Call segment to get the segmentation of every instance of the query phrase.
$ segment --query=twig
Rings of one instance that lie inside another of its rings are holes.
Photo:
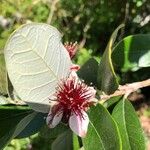
[[[137,82],[129,84],[124,85],[120,85],[117,91],[116,90],[113,94],[109,95],[103,94],[105,95],[100,95],[102,101],[105,101],[113,97],[118,96],[124,95],[125,98],[127,98],[131,93],[136,91],[141,88],[150,86],[150,79],[145,80],[140,82]]]
[[[93,20],[94,19],[90,19],[85,26],[83,30],[83,38],[80,43],[79,42],[78,49],[79,49],[83,48],[86,42],[87,34],[87,33],[91,26],[91,24]]]
[[[52,2],[49,15],[47,21],[48,24],[52,24],[51,23],[53,16],[54,13],[56,8],[56,4],[60,1],[58,0],[52,0]]]
[[[123,24],[127,25],[126,24],[128,20],[129,14],[130,3],[128,1],[126,4],[125,10],[125,14],[123,22]],[[121,32],[119,38],[118,39],[119,41],[122,40],[123,37],[125,32],[125,27],[123,28],[121,28]]]

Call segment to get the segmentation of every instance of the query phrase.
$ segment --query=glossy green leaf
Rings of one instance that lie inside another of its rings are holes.
[[[0,138],[0,149],[4,148],[10,140],[18,135],[28,124],[33,118],[35,114],[32,110],[25,106],[18,106],[10,105],[8,106],[0,106]]]
[[[137,34],[139,35],[134,35],[128,36],[126,37],[115,46],[112,55],[113,62],[115,66],[120,68],[124,71],[132,70],[136,70],[142,67],[149,67],[150,65],[150,34]]]
[[[18,134],[16,138],[25,138],[30,136],[38,132],[39,132],[39,131],[42,127],[43,126],[46,124],[46,119],[44,118],[48,115],[46,114],[40,113],[36,113],[36,114],[32,120],[30,122],[21,133]]]
[[[37,114],[36,112],[32,112],[32,113],[24,117],[19,123],[20,124],[17,124],[15,131],[13,135],[13,139],[14,138],[20,134],[28,125],[34,118]]]
[[[121,100],[116,106],[113,111],[112,115],[116,122],[118,126],[120,133],[122,141],[123,149],[124,150],[145,150],[145,144],[143,132],[137,115],[132,105],[129,101],[125,100]]]
[[[6,73],[5,62],[3,53],[0,53],[0,96],[2,94],[3,95],[7,94],[6,85]]]
[[[68,130],[58,136],[54,142],[52,144],[52,148],[51,146],[52,150],[72,150],[73,148],[73,144],[72,131],[70,130]]]
[[[80,148],[78,137],[77,135],[73,134],[73,150],[79,150]]]
[[[98,84],[98,88],[103,91],[107,94],[112,94],[118,87],[118,83],[116,75],[114,71],[114,69],[112,63],[111,56],[113,45],[117,36],[118,30],[122,28],[124,26],[123,24],[121,25],[115,30],[111,36],[110,40],[106,48],[99,65],[98,72],[97,80]]]
[[[83,143],[85,150],[120,150],[122,145],[121,146],[121,142],[119,132],[116,124],[109,113],[106,109],[106,108],[99,104],[97,106],[93,107],[89,110],[89,117],[90,121],[87,135],[84,139],[83,137]]]
[[[18,95],[21,99],[29,104],[34,110],[39,112],[48,113],[50,105],[49,104],[49,98],[54,94],[56,86],[57,86],[59,81],[64,78],[68,76],[72,63],[69,54],[63,45],[61,41],[61,35],[59,31],[55,28],[47,24],[41,23],[29,23],[31,24],[26,24],[22,26],[13,33],[8,40],[4,50],[7,70],[11,82]],[[43,104],[41,110],[36,103]]]
[[[123,96],[116,96],[114,97],[113,97],[105,101],[103,104],[106,108],[108,108],[115,104],[116,103],[123,98],[121,97]]]
[[[94,58],[92,58],[88,60],[81,68],[78,72],[78,76],[85,81],[85,83],[89,84],[90,86],[90,84],[97,85],[97,77],[98,63]]]

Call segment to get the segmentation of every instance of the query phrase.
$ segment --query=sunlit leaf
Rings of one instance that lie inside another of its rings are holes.
[[[125,150],[145,150],[145,142],[143,132],[137,115],[133,107],[129,101],[125,100],[121,100],[115,107],[113,111],[112,115],[116,122],[118,126],[120,133],[122,141],[122,149]]]
[[[54,93],[59,80],[66,77],[70,71],[71,61],[68,53],[61,42],[61,36],[57,29],[49,25],[40,23],[33,23],[27,24],[22,26],[12,34],[7,43],[5,47],[5,52],[6,64],[8,72],[9,77],[17,93],[22,100],[27,102],[31,102],[33,105],[30,106],[37,111],[47,112],[49,105],[49,100],[50,96]],[[40,109],[36,107],[36,103],[45,104],[45,108]]]
[[[133,35],[125,37],[124,39],[117,44],[114,48],[114,50],[112,54],[112,58],[115,66],[120,68],[124,71],[132,70],[136,70],[143,67],[149,67],[150,65],[150,34],[139,34],[137,35]]]
[[[97,83],[98,81],[98,88],[103,91],[107,94],[112,94],[118,87],[118,83],[116,75],[114,71],[114,69],[112,63],[111,56],[113,45],[115,41],[119,28],[120,29],[125,25],[121,24],[113,33],[107,46],[100,62],[98,70]]]
[[[80,148],[78,137],[77,135],[73,134],[73,150],[79,150]]]
[[[89,112],[89,115],[90,121],[87,135],[84,139],[83,137],[83,143],[85,150],[120,150],[121,148],[121,144],[120,135],[116,124],[107,110],[101,105],[97,105],[96,107],[92,107]]]

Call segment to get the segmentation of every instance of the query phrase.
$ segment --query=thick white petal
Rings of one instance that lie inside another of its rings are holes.
[[[89,119],[87,113],[83,111],[82,113],[84,118],[83,118],[78,115],[77,116],[74,112],[72,116],[70,116],[69,121],[69,125],[73,132],[79,136],[81,137],[85,137],[87,132],[89,121]]]
[[[61,112],[57,113],[54,117],[52,114],[53,113],[49,113],[46,119],[46,121],[47,125],[51,128],[53,128],[59,124],[63,116],[63,113],[59,113]]]

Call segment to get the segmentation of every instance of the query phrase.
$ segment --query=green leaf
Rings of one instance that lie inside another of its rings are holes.
[[[0,53],[0,95],[3,94],[1,95],[7,94],[6,85],[6,74],[5,61],[3,53]]]
[[[150,34],[136,34],[138,35],[134,35],[128,36],[126,37],[115,46],[113,51],[112,56],[113,62],[115,66],[121,68],[123,72],[124,70],[125,72],[129,70],[136,70],[143,67],[149,67],[150,65]]]
[[[79,150],[80,148],[78,137],[77,135],[73,134],[73,150]]]
[[[85,81],[86,84],[91,85],[89,84],[97,85],[97,77],[98,63],[94,58],[92,58],[88,60],[81,68],[78,72],[78,76]]]
[[[108,111],[101,105],[99,104],[95,107],[91,107],[91,109],[89,111],[89,117],[90,121],[87,135],[84,139],[83,137],[83,143],[85,150],[120,150],[121,148],[121,142],[119,132],[117,126],[115,122],[112,118]]]
[[[55,128],[50,128],[46,125],[41,128],[40,132],[40,136],[47,139],[53,139],[57,137],[57,136],[61,134],[65,131],[68,130],[68,126],[64,125],[63,123],[59,123]]]
[[[9,105],[7,106],[0,106],[0,138],[0,149],[4,148],[10,140],[18,135],[27,125],[33,118],[35,114],[29,107],[23,106],[19,106]]]
[[[70,130],[68,130],[58,136],[54,142],[52,144],[52,148],[51,146],[52,150],[72,150],[73,148],[73,144],[72,131]]]
[[[40,130],[42,126],[46,124],[45,116],[46,118],[47,114],[40,113],[36,113],[36,114],[29,124],[25,127],[25,129],[15,138],[25,138],[30,136],[36,133]]]
[[[20,134],[31,121],[32,119],[33,121],[33,119],[36,115],[37,113],[36,112],[32,112],[32,113],[24,117],[19,123],[20,124],[17,124],[15,131],[13,135],[13,139],[14,138]]]
[[[122,99],[122,96],[116,96],[114,97],[113,97],[107,100],[103,103],[103,107],[104,105],[107,109],[116,103],[121,99]]]
[[[133,107],[129,101],[125,100],[121,100],[116,106],[113,111],[112,115],[118,125],[118,126],[120,133],[122,141],[123,149],[124,150],[145,150],[145,142],[142,129],[140,123],[138,119],[138,117]]]
[[[112,63],[111,57],[112,49],[114,43],[119,29],[120,29],[125,25],[121,24],[113,33],[111,36],[110,40],[106,48],[99,65],[98,72],[97,80],[98,84],[98,88],[103,91],[107,94],[112,94],[118,87],[118,83],[116,75],[114,71],[114,69]]]

